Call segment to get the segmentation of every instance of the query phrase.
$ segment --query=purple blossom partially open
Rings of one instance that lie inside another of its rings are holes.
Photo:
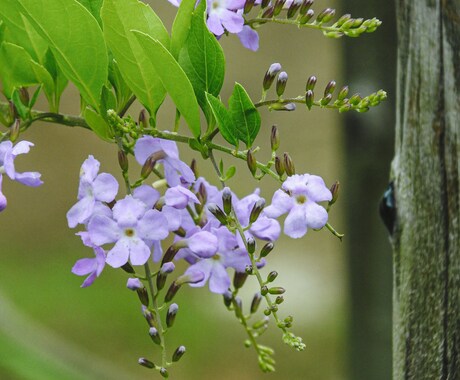
[[[168,185],[172,187],[183,184],[190,184],[194,182],[195,176],[190,167],[179,159],[179,154],[177,146],[175,142],[150,136],[145,136],[137,140],[134,150],[135,157],[139,164],[144,165],[146,161],[152,154],[156,153],[163,152],[164,157],[158,160],[158,163],[162,163],[164,167],[164,172]]]
[[[17,156],[21,154],[25,154],[29,152],[31,146],[35,146],[33,143],[26,141],[20,141],[15,145],[10,141],[5,141],[0,143],[0,211],[6,208],[7,202],[6,198],[2,192],[2,175],[5,174],[12,180],[19,182],[27,186],[36,187],[43,183],[40,179],[41,174],[37,172],[26,172],[20,173],[16,171],[14,162]]]
[[[246,0],[207,0],[208,17],[207,21],[207,25],[210,31],[217,36],[224,34],[225,30],[231,33],[238,33],[242,31],[244,24],[244,19],[242,15],[236,12],[238,10],[243,8]]]
[[[97,208],[101,206],[101,202],[109,202],[113,201],[118,191],[118,184],[116,180],[111,174],[105,173],[98,174],[100,163],[91,155],[83,162],[80,172],[80,179],[77,199],[79,200],[67,213],[68,226],[73,229],[78,224],[86,224],[89,220]]]
[[[109,265],[116,268],[126,264],[129,259],[132,265],[143,265],[149,259],[151,252],[151,247],[157,242],[167,237],[168,233],[168,224],[166,218],[157,210],[148,209],[144,203],[128,194],[124,199],[117,202],[113,209],[113,217],[111,218],[104,215],[97,215],[93,216],[88,225],[88,230],[91,241],[95,244],[100,245],[111,243],[115,243],[114,247],[109,250],[106,261]]]
[[[189,190],[181,186],[176,186],[168,189],[167,190],[164,197],[166,205],[173,207],[177,209],[183,209],[187,207],[191,202],[195,203],[199,203],[199,201],[195,194]]]
[[[77,261],[73,267],[71,271],[75,274],[79,276],[83,276],[88,275],[80,287],[86,287],[90,286],[101,273],[105,265],[105,252],[102,248],[98,247],[94,247],[95,258],[84,258]]]
[[[264,210],[266,215],[276,218],[288,212],[284,225],[284,230],[285,234],[293,238],[300,238],[306,234],[308,228],[319,229],[326,225],[328,217],[328,213],[323,207],[317,204],[317,202],[328,201],[332,200],[332,195],[321,177],[314,175],[305,174],[301,175],[294,175],[286,179],[282,186],[282,190],[277,190],[274,195],[272,200],[272,204]]]

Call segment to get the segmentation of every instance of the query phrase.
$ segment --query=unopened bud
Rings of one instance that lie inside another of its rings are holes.
[[[267,317],[264,317],[264,318],[260,320],[253,324],[253,329],[267,328],[269,320]]]
[[[311,76],[307,79],[306,86],[306,91],[311,90],[313,91],[315,86],[317,82],[317,77],[315,76]]]
[[[231,213],[232,207],[232,194],[231,190],[227,187],[226,186],[223,190],[222,195],[223,206],[225,214],[229,215]]]
[[[260,253],[260,257],[262,258],[267,256],[273,249],[274,248],[274,244],[271,242],[269,242],[265,244]]]
[[[295,169],[294,164],[291,157],[290,156],[286,151],[283,156],[284,160],[284,165],[286,173],[289,176],[291,176],[295,174]]]
[[[252,314],[256,313],[261,302],[262,298],[261,294],[258,291],[254,296],[251,303],[250,309],[250,313]]]
[[[154,320],[153,314],[148,310],[148,308],[143,305],[142,306],[142,311],[145,318],[150,327],[153,327],[155,323]]]
[[[156,285],[158,290],[160,290],[164,288],[166,282],[167,276],[167,274],[165,273],[161,273],[161,272],[157,274],[156,281]]]
[[[301,6],[302,4],[302,0],[293,0],[293,1],[289,7],[287,13],[287,18],[289,19],[295,16],[295,15]]]
[[[159,371],[161,376],[164,378],[168,378],[169,376],[169,374],[166,368],[162,367]]]
[[[330,190],[332,195],[332,198],[330,202],[329,201],[329,205],[333,205],[336,201],[338,198],[340,188],[340,184],[339,181],[337,181],[331,186]]]
[[[256,222],[259,217],[265,206],[265,200],[262,198],[260,198],[260,199],[256,201],[251,211],[249,220],[251,224],[255,222]]]
[[[252,275],[253,273],[253,266],[251,264],[247,264],[249,265],[246,265],[245,269],[245,273],[249,275]]]
[[[19,91],[19,96],[22,103],[23,104],[27,106],[29,105],[30,99],[29,93],[27,88],[23,87],[20,87],[18,93]]]
[[[264,296],[268,293],[268,287],[264,285],[264,286],[261,287],[261,295]]]
[[[272,18],[274,15],[274,8],[275,7],[271,6],[267,8],[262,15],[262,18]]]
[[[233,286],[237,289],[242,288],[248,276],[248,274],[244,272],[235,272],[233,279]]]
[[[147,290],[145,287],[143,287],[136,290],[138,297],[142,305],[148,307],[149,303],[149,298]]]
[[[138,121],[138,123],[141,129],[146,129],[149,127],[147,117],[147,111],[144,109],[142,109],[139,114]]]
[[[125,263],[125,264],[121,266],[121,270],[122,269],[126,272],[130,274],[134,274],[135,272],[134,268],[133,268],[129,262]]]
[[[207,207],[211,214],[215,216],[218,221],[223,225],[227,225],[228,224],[227,217],[220,207],[218,205],[214,203],[210,203]]]
[[[280,295],[281,296],[278,296],[276,297],[275,302],[276,304],[280,304],[284,302],[284,297]]]
[[[299,24],[305,24],[309,22],[314,15],[314,11],[312,9],[308,9],[305,14],[302,15],[299,20]]]
[[[282,160],[277,156],[275,158],[275,169],[278,175],[281,177],[285,172],[284,164]]]
[[[179,308],[177,304],[175,303],[174,303],[169,306],[168,311],[166,317],[166,324],[168,328],[173,326],[177,313]]]
[[[245,14],[249,13],[252,9],[255,3],[255,0],[246,0],[244,7],[244,14]]]
[[[247,239],[247,246],[248,252],[251,256],[255,251],[256,243],[254,238],[251,237]]]
[[[168,289],[168,290],[164,298],[164,301],[167,303],[171,301],[177,293],[181,286],[179,283],[178,285],[176,281],[173,281]]]
[[[230,291],[226,291],[223,295],[223,298],[224,304],[227,308],[231,306],[233,300],[233,296],[231,292]]]
[[[343,86],[345,87],[342,87],[338,94],[337,98],[341,101],[345,99],[347,97],[349,90],[348,86]]]
[[[192,159],[190,166],[190,167],[193,172],[195,176],[195,178],[199,178],[199,174],[197,166],[197,163],[195,159]]]
[[[279,147],[280,143],[279,131],[276,125],[273,125],[271,131],[270,141],[271,145],[271,149],[272,151],[276,151]]]
[[[235,303],[235,307],[237,315],[241,313],[243,305],[242,304],[242,299],[239,297],[235,297],[234,299]]]
[[[158,331],[155,327],[151,327],[149,330],[149,334],[153,342],[158,345],[161,344],[161,339],[159,335]]]
[[[147,368],[151,369],[155,368],[155,367],[154,363],[145,358],[139,358],[137,363]]]
[[[332,80],[326,85],[324,93],[324,97],[325,97],[329,94],[332,94],[334,91],[336,87],[336,82],[333,80]]]
[[[126,287],[132,291],[137,290],[144,287],[141,281],[137,278],[129,278],[127,281],[127,283]]]
[[[268,293],[272,294],[273,295],[277,295],[284,294],[286,290],[282,287],[273,287],[268,289]]]
[[[360,103],[362,99],[359,93],[356,93],[358,94],[355,94],[349,99],[349,103],[352,105],[356,105]]]
[[[287,72],[283,71],[278,76],[276,84],[276,92],[278,96],[278,97],[282,96],[285,90],[288,78]]]
[[[314,1],[312,0],[303,0],[303,1],[300,8],[299,13],[300,15],[304,15],[310,8],[312,5]]]
[[[274,271],[273,271],[269,273],[267,277],[267,281],[268,283],[272,282],[277,278],[278,274],[278,272]]]
[[[289,102],[291,103],[278,102],[270,105],[269,108],[270,111],[274,110],[275,111],[284,111],[291,112],[296,110],[296,106],[295,103]]]
[[[249,149],[247,153],[247,159],[246,159],[248,167],[252,175],[254,176],[257,170],[257,162],[252,150],[253,149]]]
[[[280,15],[279,14],[283,8],[283,7],[286,2],[286,0],[276,0],[274,7],[274,16]]]
[[[172,261],[180,248],[178,247],[177,242],[176,243],[170,246],[167,250],[163,257],[161,264],[162,267],[165,263],[170,262]]]
[[[122,150],[118,150],[118,161],[119,165],[123,172],[127,172],[128,170],[129,162],[128,164],[128,159],[126,153]]]
[[[175,351],[173,354],[172,359],[173,362],[176,362],[181,359],[181,357],[185,354],[186,350],[185,346],[179,346]]]
[[[306,93],[305,98],[305,102],[306,106],[310,111],[314,103],[314,92],[311,90],[307,90]]]
[[[273,63],[269,68],[266,73],[263,80],[263,88],[266,92],[271,86],[276,76],[281,70],[281,65],[278,63]]]
[[[199,187],[197,196],[202,204],[205,204],[207,201],[207,192],[206,187],[204,183],[201,183]]]
[[[330,103],[332,99],[332,94],[327,94],[325,97],[320,100],[321,107],[322,106],[324,106]]]
[[[11,142],[15,142],[17,139],[20,133],[20,120],[16,118],[14,122],[10,128],[9,138]]]
[[[262,9],[267,7],[269,4],[271,0],[262,0],[261,5],[261,7]]]
[[[334,17],[335,13],[335,9],[329,8],[327,8],[320,12],[315,20],[319,23],[326,23],[332,19]]]

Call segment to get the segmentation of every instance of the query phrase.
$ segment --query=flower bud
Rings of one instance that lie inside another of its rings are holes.
[[[359,104],[359,103],[362,99],[359,93],[356,94],[355,94],[349,99],[349,103],[352,105],[356,105]]]
[[[307,90],[306,93],[305,98],[306,106],[310,111],[312,107],[314,102],[314,94],[312,90]]]
[[[275,169],[277,173],[280,177],[284,174],[285,170],[283,161],[277,156],[275,158]]]
[[[20,87],[18,91],[21,102],[25,105],[28,106],[30,102],[30,98],[29,94],[28,89],[24,87]]]
[[[251,303],[250,309],[250,313],[252,314],[256,313],[261,302],[262,298],[261,294],[258,291],[254,296]]]
[[[128,261],[127,263],[121,266],[121,270],[122,268],[126,273],[133,274],[135,273],[135,270],[134,269]]]
[[[252,275],[253,273],[253,266],[251,264],[247,264],[249,265],[246,265],[245,269],[245,273],[249,275]]]
[[[154,168],[156,164],[156,163],[159,159],[164,158],[165,155],[163,151],[159,151],[152,154],[152,155],[147,158],[141,169],[141,175],[142,179],[146,179],[150,174]]]
[[[223,225],[227,225],[228,224],[227,217],[220,207],[217,204],[213,203],[209,203],[207,207],[211,214],[215,216],[218,221]]]
[[[268,289],[268,293],[273,295],[277,295],[284,294],[286,290],[282,287],[273,287]]]
[[[284,302],[284,297],[280,295],[281,296],[278,296],[276,297],[275,302],[276,304],[280,304]]]
[[[260,198],[260,199],[256,201],[251,211],[249,220],[251,224],[257,221],[258,218],[263,210],[265,206],[265,200],[262,198]]]
[[[260,257],[262,258],[267,256],[273,249],[274,248],[274,244],[271,242],[269,242],[265,244],[260,253]]]
[[[224,305],[228,308],[230,307],[232,303],[233,297],[232,293],[230,291],[226,291],[223,295],[223,297]]]
[[[260,320],[253,324],[252,328],[257,330],[258,329],[262,328],[266,329],[268,327],[269,319],[270,318],[265,317],[264,318]]]
[[[266,73],[263,80],[263,88],[266,92],[271,86],[276,76],[281,70],[281,65],[278,63],[273,63],[269,68]],[[268,8],[271,9],[273,8]]]
[[[237,315],[241,314],[242,310],[242,299],[240,297],[236,297],[234,298],[235,304],[235,311]]]
[[[261,3],[261,5],[260,5],[262,9],[266,8],[269,4],[271,0],[262,0]]]
[[[332,98],[332,94],[327,94],[325,97],[320,100],[320,102],[321,106],[325,106],[331,102]]]
[[[329,8],[327,8],[320,12],[315,20],[319,23],[326,23],[332,19],[334,17],[335,13],[335,9]]]
[[[337,181],[331,186],[330,190],[332,195],[332,198],[330,202],[329,200],[329,205],[333,205],[336,201],[338,198],[339,193],[340,185],[339,181]]]
[[[269,106],[269,110],[272,111],[272,110],[277,111],[285,111],[289,112],[297,110],[296,109],[296,104],[291,102],[289,103],[277,102],[279,103],[274,103]]]
[[[254,238],[251,237],[247,239],[247,246],[248,252],[251,256],[255,251],[255,249],[256,243]]]
[[[311,76],[307,79],[306,86],[306,91],[311,90],[313,91],[315,86],[317,82],[317,80],[316,76]]]
[[[274,271],[273,271],[269,273],[267,277],[267,281],[268,283],[272,282],[277,278],[278,274],[278,272]]]
[[[166,368],[162,367],[159,371],[161,376],[164,378],[168,378],[169,376],[169,374]]]
[[[303,0],[303,1],[300,8],[299,13],[302,16],[307,13],[307,12],[310,8],[312,5],[314,1],[312,0]]]
[[[166,324],[168,328],[172,327],[174,323],[179,307],[178,306],[176,303],[174,303],[169,306],[168,311],[166,317]]]
[[[257,162],[252,150],[253,149],[249,149],[247,153],[247,164],[250,171],[253,176],[254,176],[257,170]]]
[[[152,340],[155,344],[160,345],[161,343],[161,339],[159,335],[158,331],[155,327],[151,327],[149,330],[149,334]]]
[[[330,80],[332,81],[328,82],[327,86],[325,87],[324,96],[325,98],[328,94],[332,94],[334,91],[336,87],[336,82],[334,80]]]
[[[142,305],[142,310],[144,317],[151,328],[152,327],[153,327],[155,323],[153,315],[148,309],[146,306]]]
[[[288,76],[286,72],[284,71],[282,71],[278,76],[276,84],[276,92],[279,98],[280,97],[283,95],[283,94],[285,90],[288,78]]]
[[[127,288],[134,291],[144,287],[141,281],[137,278],[129,278],[127,281]]]
[[[295,169],[294,164],[291,157],[290,156],[286,151],[283,156],[284,160],[284,165],[286,173],[289,176],[291,176],[295,174]]]
[[[301,6],[302,4],[302,0],[293,0],[293,1],[289,7],[287,12],[287,16],[285,16],[289,19],[295,16],[295,15]]]
[[[201,183],[198,190],[197,197],[203,205],[204,204],[207,202],[207,191],[205,186],[204,183]]]
[[[342,101],[347,97],[349,90],[348,86],[343,86],[339,92],[337,97],[338,99],[338,100]]]
[[[147,290],[145,287],[143,287],[136,290],[138,297],[142,305],[148,307],[149,303],[149,298]]]
[[[154,363],[145,358],[139,358],[137,363],[147,368],[151,369],[155,368],[155,367]]]
[[[161,265],[162,266],[166,263],[172,261],[180,248],[179,248],[177,243],[175,243],[169,247],[164,255],[162,260]]]
[[[339,18],[336,24],[337,24],[337,27],[341,27],[343,24],[349,20],[350,20],[351,16],[350,14],[345,14]]]
[[[273,15],[275,16],[279,15],[279,14],[283,8],[284,4],[285,4],[286,0],[276,0],[275,4],[274,5]]]
[[[266,9],[262,15],[262,18],[272,18],[274,15],[274,8],[271,6],[267,8]]]
[[[255,3],[255,0],[246,0],[244,7],[244,14],[245,14],[249,13],[252,9]]]
[[[165,303],[167,303],[171,301],[177,293],[181,286],[179,283],[178,285],[176,281],[173,281],[168,289],[168,290],[164,298]]]
[[[264,285],[264,286],[261,287],[261,292],[260,292],[262,296],[263,296],[267,295],[268,291],[268,287]]]
[[[197,161],[194,159],[192,159],[190,166],[190,167],[193,172],[195,176],[195,178],[199,178],[199,174],[197,166]]]
[[[314,11],[312,9],[308,9],[305,14],[303,14],[300,18],[298,22],[302,25],[308,23],[310,20],[314,15]]]
[[[271,149],[272,151],[276,151],[279,148],[280,142],[279,132],[277,126],[275,125],[273,125],[271,131],[270,141],[271,145]]]
[[[173,354],[172,359],[173,362],[176,362],[181,359],[181,357],[185,354],[186,350],[185,346],[179,346],[175,351]]]
[[[129,162],[128,164],[128,159],[126,153],[122,150],[118,150],[118,161],[119,165],[123,172],[127,172],[128,170]]]
[[[16,118],[10,129],[9,137],[10,141],[14,143],[17,139],[20,133],[20,120]]]
[[[248,274],[244,272],[235,272],[233,279],[233,286],[237,289],[242,288],[248,276]]]
[[[138,124],[141,129],[146,129],[150,126],[148,124],[147,111],[144,109],[142,109],[139,114],[138,119]]]
[[[229,215],[231,213],[232,207],[232,194],[231,190],[227,187],[226,186],[223,190],[222,194],[222,198],[224,210],[225,214]]]

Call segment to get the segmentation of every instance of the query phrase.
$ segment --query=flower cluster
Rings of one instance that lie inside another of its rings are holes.
[[[274,218],[289,212],[284,229],[287,235],[296,238],[305,234],[308,228],[322,228],[327,222],[327,211],[315,202],[331,200],[331,194],[320,177],[306,174],[289,177],[275,194],[271,205],[265,209],[265,200],[259,196],[258,190],[240,200],[228,187],[220,191],[201,177],[196,179],[190,167],[180,160],[175,142],[148,136],[144,136],[137,140],[134,150],[136,161],[142,165],[142,179],[134,189],[122,199],[116,200],[118,184],[115,178],[107,173],[99,173],[100,164],[92,155],[82,164],[77,202],[67,213],[68,226],[72,228],[80,224],[85,226],[86,230],[78,233],[84,244],[94,250],[94,257],[78,260],[72,270],[76,275],[88,275],[82,286],[90,286],[100,274],[106,263],[113,268],[144,265],[150,260],[155,263],[160,263],[160,267],[167,275],[173,270],[172,261],[182,259],[190,264],[183,275],[192,287],[200,287],[208,283],[210,291],[220,294],[227,292],[231,283],[228,268],[243,274],[251,264],[246,242],[257,239],[271,243],[278,239],[281,231],[280,223]],[[146,177],[152,171],[164,178],[153,186],[144,184]],[[165,239],[173,235],[173,244],[164,252]],[[256,265],[264,266],[263,258]],[[158,190],[163,184],[164,190],[163,194]]]
[[[6,174],[10,179],[31,187],[37,187],[43,183],[40,179],[40,173],[36,172],[26,172],[20,173],[16,171],[14,162],[17,156],[21,154],[29,153],[30,147],[34,145],[33,143],[26,141],[21,141],[15,145],[10,141],[5,141],[0,143],[0,212],[6,208],[7,204],[7,200],[2,191],[3,174]]]

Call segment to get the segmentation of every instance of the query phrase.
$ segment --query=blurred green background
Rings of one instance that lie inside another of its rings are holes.
[[[263,374],[259,371],[254,351],[243,347],[245,336],[235,317],[224,308],[221,298],[203,289],[182,289],[177,298],[180,309],[175,326],[168,335],[170,349],[182,344],[187,347],[187,353],[171,371],[173,379],[312,379],[316,380],[385,379],[390,378],[391,255],[385,232],[377,217],[377,204],[385,186],[392,146],[391,139],[393,110],[390,102],[368,114],[348,117],[329,110],[299,110],[291,113],[272,113],[262,110],[262,131],[256,144],[263,148],[258,158],[269,154],[269,130],[277,123],[281,134],[281,151],[288,151],[294,159],[297,172],[322,175],[328,185],[339,179],[342,185],[339,201],[330,214],[330,221],[337,230],[347,233],[343,243],[326,231],[310,232],[301,240],[281,238],[264,272],[276,269],[280,274],[276,282],[288,290],[281,308],[281,315],[294,315],[294,332],[304,338],[308,350],[299,354],[282,344],[278,330],[273,327],[261,340],[276,349],[277,373]],[[137,358],[143,356],[155,360],[157,353],[149,338],[136,295],[125,289],[127,274],[107,267],[92,287],[80,290],[82,278],[72,275],[70,270],[76,260],[91,254],[67,226],[65,213],[75,203],[81,163],[92,153],[101,163],[101,171],[118,174],[116,149],[84,130],[40,123],[35,125],[22,138],[36,143],[30,154],[17,160],[18,170],[40,170],[45,184],[35,190],[7,180],[2,187],[9,203],[0,220],[0,379],[147,379],[157,375],[137,364]],[[366,94],[381,88],[392,89],[393,14],[377,1],[353,1],[342,4],[318,1],[315,10],[330,6],[367,18],[378,16],[386,23],[376,34],[366,35],[357,40],[329,40],[316,31],[268,25],[261,29],[261,49],[256,53],[244,49],[235,36],[221,39],[227,59],[226,81],[222,97],[228,100],[234,81],[243,83],[254,100],[259,99],[263,75],[271,63],[280,62],[289,75],[286,96],[303,94],[306,78],[314,73],[318,78],[318,89],[334,78],[341,85],[351,81],[351,91]],[[268,177],[258,184],[249,174],[245,162],[237,164],[237,176],[227,184],[241,197],[259,187],[268,201],[278,185]],[[79,100],[74,89],[70,86],[64,95],[61,112],[78,114]],[[170,26],[176,10],[165,0],[155,0],[150,4]],[[174,116],[173,104],[168,100],[160,112],[159,127],[169,129]],[[217,179],[208,164],[197,157],[201,173],[217,186]],[[247,286],[243,301],[247,307],[256,288]],[[188,163],[194,156],[183,148],[181,158]],[[133,106],[130,112],[136,118],[140,108]],[[47,109],[42,101],[37,108]],[[226,157],[227,165],[236,163]]]

